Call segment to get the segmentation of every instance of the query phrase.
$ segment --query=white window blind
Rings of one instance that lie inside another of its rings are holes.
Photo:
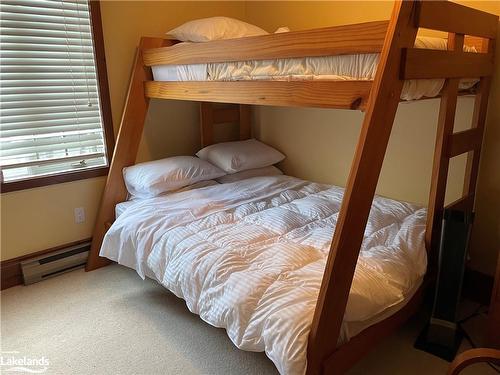
[[[88,2],[83,0],[2,0],[0,6],[0,163],[4,182],[89,169],[107,165],[104,135],[101,116],[98,87]]]

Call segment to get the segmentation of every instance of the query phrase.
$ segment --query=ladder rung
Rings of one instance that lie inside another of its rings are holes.
[[[474,204],[474,195],[470,194],[462,197],[449,204],[445,207],[445,209],[449,209],[461,211],[472,211]]]
[[[477,150],[481,146],[482,140],[482,132],[478,128],[473,128],[450,135],[448,157],[454,157],[470,151]]]
[[[422,79],[445,78],[461,78],[468,77],[473,78],[477,77],[490,76],[493,72],[493,54],[453,51],[411,48],[403,50],[402,79]]]

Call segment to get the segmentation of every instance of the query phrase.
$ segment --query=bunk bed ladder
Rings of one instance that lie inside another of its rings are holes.
[[[443,215],[445,208],[452,208],[463,211],[472,212],[474,205],[476,185],[478,175],[480,158],[491,80],[491,76],[482,76],[478,85],[475,99],[471,129],[454,133],[454,124],[458,92],[459,78],[447,79],[441,98],[433,166],[431,188],[428,207],[428,218],[426,232],[426,245],[430,254],[429,265],[431,273],[436,270]],[[464,154],[467,153],[467,160],[462,197],[445,207],[445,196],[449,165],[451,158]],[[456,34],[450,33],[448,37],[448,49],[454,51],[462,50],[464,43],[464,34]],[[494,46],[494,38],[482,47],[481,53],[493,54]]]
[[[423,295],[422,287],[402,311],[382,323],[371,327],[362,335],[337,348],[340,330],[364,233],[404,80],[410,79],[445,78],[445,84],[441,98],[427,222],[426,242],[430,265],[427,279],[431,280],[435,269],[450,158],[465,153],[469,153],[464,188],[464,196],[450,206],[472,209],[474,198],[491,75],[493,70],[493,53],[498,17],[456,4],[444,1],[400,1],[395,4],[376,75],[368,101],[367,109],[343,199],[321,287],[309,337],[307,375],[343,373],[368,351],[378,339],[397,327],[416,310]],[[469,77],[468,73],[480,78],[479,90],[476,96],[472,129],[463,132],[453,133],[459,78]],[[419,27],[449,32],[448,51],[420,50],[413,48],[417,32]],[[478,36],[488,42],[488,49],[476,54],[462,52],[465,34]],[[468,19],[467,24],[462,23],[462,19]]]

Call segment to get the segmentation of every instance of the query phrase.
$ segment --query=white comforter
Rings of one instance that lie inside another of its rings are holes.
[[[208,187],[139,202],[129,207],[114,223],[104,238],[101,255],[133,268],[143,277],[148,274],[185,301],[189,309],[214,326],[223,327],[236,346],[248,351],[264,351],[282,374],[301,374],[305,372],[308,334],[331,240],[342,198],[343,189],[305,181],[287,176],[259,177],[228,184]],[[424,247],[425,210],[410,204],[379,197],[374,201],[357,266],[343,323],[366,320],[401,302],[426,271],[426,255]],[[344,340],[350,333],[343,329]]]

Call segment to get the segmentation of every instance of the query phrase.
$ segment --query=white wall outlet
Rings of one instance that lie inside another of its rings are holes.
[[[77,207],[79,208],[75,208],[74,211],[75,223],[79,224],[85,222],[85,211],[84,207]]]

